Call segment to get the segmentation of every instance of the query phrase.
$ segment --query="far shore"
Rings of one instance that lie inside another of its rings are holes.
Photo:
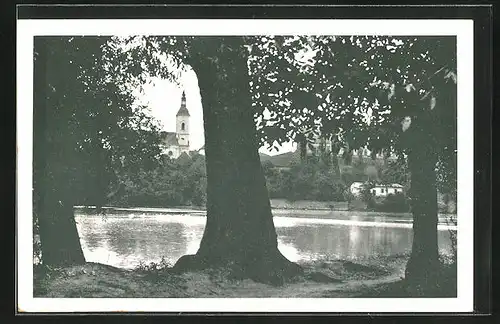
[[[376,216],[381,214],[390,215],[396,217],[411,217],[411,213],[393,212],[381,212],[366,210],[325,209],[319,208],[314,209],[306,208],[280,208],[272,207],[273,215],[276,217],[290,216],[304,218],[332,218],[332,212],[349,213],[355,213],[368,216],[371,215]],[[105,212],[108,211],[131,211],[146,213],[189,214],[197,216],[206,216],[206,208],[195,206],[183,206],[161,207],[139,207],[106,206],[101,207]],[[97,208],[94,206],[75,206],[75,209],[84,210],[92,210]],[[456,218],[456,214],[439,213],[440,218],[451,216]]]
[[[342,201],[343,202],[317,201],[300,200],[294,202],[283,199],[271,199],[270,201],[272,209],[283,210],[306,210],[329,211],[348,211],[348,202]],[[104,208],[112,208],[117,210],[121,209],[126,210],[130,209],[139,210],[158,210],[167,209],[197,211],[204,211],[207,209],[203,206],[185,205],[187,206],[164,206],[152,207],[130,206],[107,206]],[[75,206],[75,208],[86,208],[83,206]],[[89,208],[95,208],[94,206]]]

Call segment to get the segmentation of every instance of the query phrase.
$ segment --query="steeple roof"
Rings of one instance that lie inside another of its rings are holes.
[[[178,111],[176,116],[190,116],[188,109],[186,107],[186,102],[185,93],[183,90],[181,101],[181,105]]]

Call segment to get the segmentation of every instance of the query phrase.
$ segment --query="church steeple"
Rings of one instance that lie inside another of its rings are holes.
[[[176,116],[190,116],[188,109],[186,107],[186,100],[185,93],[183,90],[181,101],[181,105],[178,111]]]
[[[179,148],[183,151],[189,152],[189,129],[190,131],[189,123],[190,115],[188,110],[186,106],[186,100],[185,93],[183,90],[181,101],[181,105],[178,112],[176,116],[176,130]]]

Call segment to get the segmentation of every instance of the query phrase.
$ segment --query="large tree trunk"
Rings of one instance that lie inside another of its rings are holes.
[[[411,185],[410,190],[412,214],[413,214],[413,242],[411,255],[406,267],[405,278],[409,283],[424,287],[430,287],[436,284],[436,278],[439,268],[438,235],[437,231],[438,215],[436,177],[436,171],[435,171],[437,159],[435,148],[433,146],[434,140],[429,129],[430,120],[424,120],[417,121],[411,126],[412,130],[408,135],[412,135],[409,144],[408,164],[411,177]]]
[[[69,197],[71,193],[69,189],[69,178],[64,178],[61,166],[61,151],[71,155],[71,150],[64,150],[60,143],[49,142],[48,138],[57,138],[58,129],[48,129],[49,126],[54,124],[50,122],[56,113],[49,113],[47,103],[47,80],[46,75],[50,57],[45,39],[35,37],[35,51],[37,55],[34,65],[34,110],[33,155],[34,205],[37,209],[36,214],[38,218],[39,230],[42,253],[42,263],[49,265],[64,265],[85,263],[85,259],[81,247],[74,217],[72,201]]]
[[[66,202],[56,200],[52,197],[48,197],[45,201],[40,203],[40,208],[38,213],[39,217],[39,229],[42,254],[42,260],[43,264],[54,266],[82,264],[86,262],[84,256],[81,246],[74,217],[73,205]]]
[[[300,267],[286,259],[278,250],[276,233],[263,171],[258,153],[258,145],[249,89],[247,58],[242,52],[242,39],[235,37],[199,39],[203,47],[193,59],[192,66],[197,74],[203,107],[207,177],[207,220],[204,234],[196,256],[183,256],[173,268],[181,270],[210,267],[228,267],[237,271],[239,275],[265,282],[278,283],[300,272]]]

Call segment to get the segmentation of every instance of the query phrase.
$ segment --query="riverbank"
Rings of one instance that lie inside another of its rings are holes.
[[[304,210],[335,211],[348,211],[348,202],[327,202],[317,201],[301,200],[292,202],[284,199],[270,199],[271,209],[294,210]],[[152,211],[165,209],[183,211],[194,211],[198,212],[207,210],[204,206],[198,206],[190,205],[188,206],[169,206],[161,207],[162,206],[153,207],[120,206],[107,206],[103,208],[111,208],[117,210],[131,210]],[[75,208],[82,209],[88,208],[83,206],[75,206]],[[94,209],[96,207],[90,207],[90,209]]]
[[[134,270],[126,270],[96,263],[86,263],[85,265],[54,269],[41,266],[34,266],[34,297],[71,298],[88,298],[109,297],[116,298],[133,297],[137,298],[164,297],[184,298],[189,297],[243,298],[250,297],[318,298],[389,297],[456,297],[456,271],[449,265],[444,266],[443,284],[430,291],[424,292],[406,287],[402,281],[407,256],[398,256],[366,259],[354,262],[345,260],[326,260],[303,263],[304,275],[282,286],[273,286],[255,282],[249,279],[241,280],[229,279],[223,270],[210,270],[180,274],[173,274],[167,264],[144,266]]]
[[[356,202],[349,203],[347,202],[330,202],[308,201],[300,201],[290,202],[283,199],[271,199],[270,202],[274,213],[279,215],[290,211],[303,212],[319,212],[324,214],[328,214],[334,211],[349,212],[375,213],[379,213],[382,211],[374,211],[367,207],[366,203]],[[170,213],[188,213],[196,215],[206,215],[206,208],[199,206],[183,206],[161,207],[146,207],[124,206],[106,206],[101,208],[105,211],[135,211],[148,213],[168,211]],[[392,211],[385,210],[383,214],[402,215],[410,215],[410,212]],[[79,210],[90,211],[95,210],[95,207],[75,206],[75,208]],[[442,215],[456,215],[456,213],[449,213],[440,209],[439,213]]]

